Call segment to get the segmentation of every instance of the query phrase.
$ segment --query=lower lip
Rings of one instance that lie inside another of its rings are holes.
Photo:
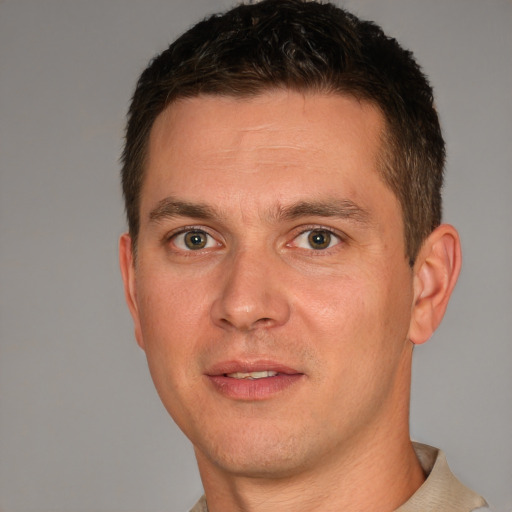
[[[208,378],[215,388],[223,395],[231,399],[250,401],[258,401],[268,399],[286,390],[300,381],[305,375],[299,373],[295,374],[279,374],[275,376],[251,380],[252,379],[237,379],[221,375],[208,376]]]

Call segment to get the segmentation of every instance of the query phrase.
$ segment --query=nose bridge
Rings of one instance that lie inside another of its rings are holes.
[[[253,247],[240,248],[234,251],[227,260],[224,268],[218,295],[212,306],[212,317],[214,322],[224,328],[233,328],[241,330],[249,330],[262,327],[271,327],[281,325],[288,320],[290,309],[286,295],[278,276],[279,270],[279,258],[270,251],[263,248],[257,248]]]

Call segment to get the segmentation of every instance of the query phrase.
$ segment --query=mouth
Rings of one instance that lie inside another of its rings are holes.
[[[247,362],[231,361],[214,365],[205,375],[215,391],[232,400],[249,401],[256,401],[267,400],[288,391],[297,385],[306,376],[298,370],[270,361],[261,361]]]

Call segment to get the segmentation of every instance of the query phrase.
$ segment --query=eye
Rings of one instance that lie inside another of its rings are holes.
[[[325,229],[311,229],[303,232],[295,238],[293,245],[300,248],[318,250],[324,250],[332,247],[341,242],[340,237]]]
[[[193,251],[215,247],[219,245],[214,238],[204,231],[200,230],[189,230],[177,234],[172,237],[173,244],[179,249],[187,251]]]

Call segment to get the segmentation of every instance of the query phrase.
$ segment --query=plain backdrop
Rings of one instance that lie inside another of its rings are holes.
[[[135,344],[117,265],[117,239],[125,227],[118,175],[125,114],[137,77],[154,54],[164,49],[176,36],[206,14],[232,6],[229,0],[0,0],[0,511],[5,512],[177,512],[187,510],[202,492],[191,447],[164,410],[152,386],[143,354]],[[349,0],[343,4],[362,17],[375,20],[414,52],[434,85],[448,149],[444,219],[460,228],[465,259],[462,275],[443,324],[432,340],[415,351],[411,424],[414,438],[444,448],[452,468],[463,482],[484,494],[497,512],[512,512],[512,161],[512,3],[508,0]]]

